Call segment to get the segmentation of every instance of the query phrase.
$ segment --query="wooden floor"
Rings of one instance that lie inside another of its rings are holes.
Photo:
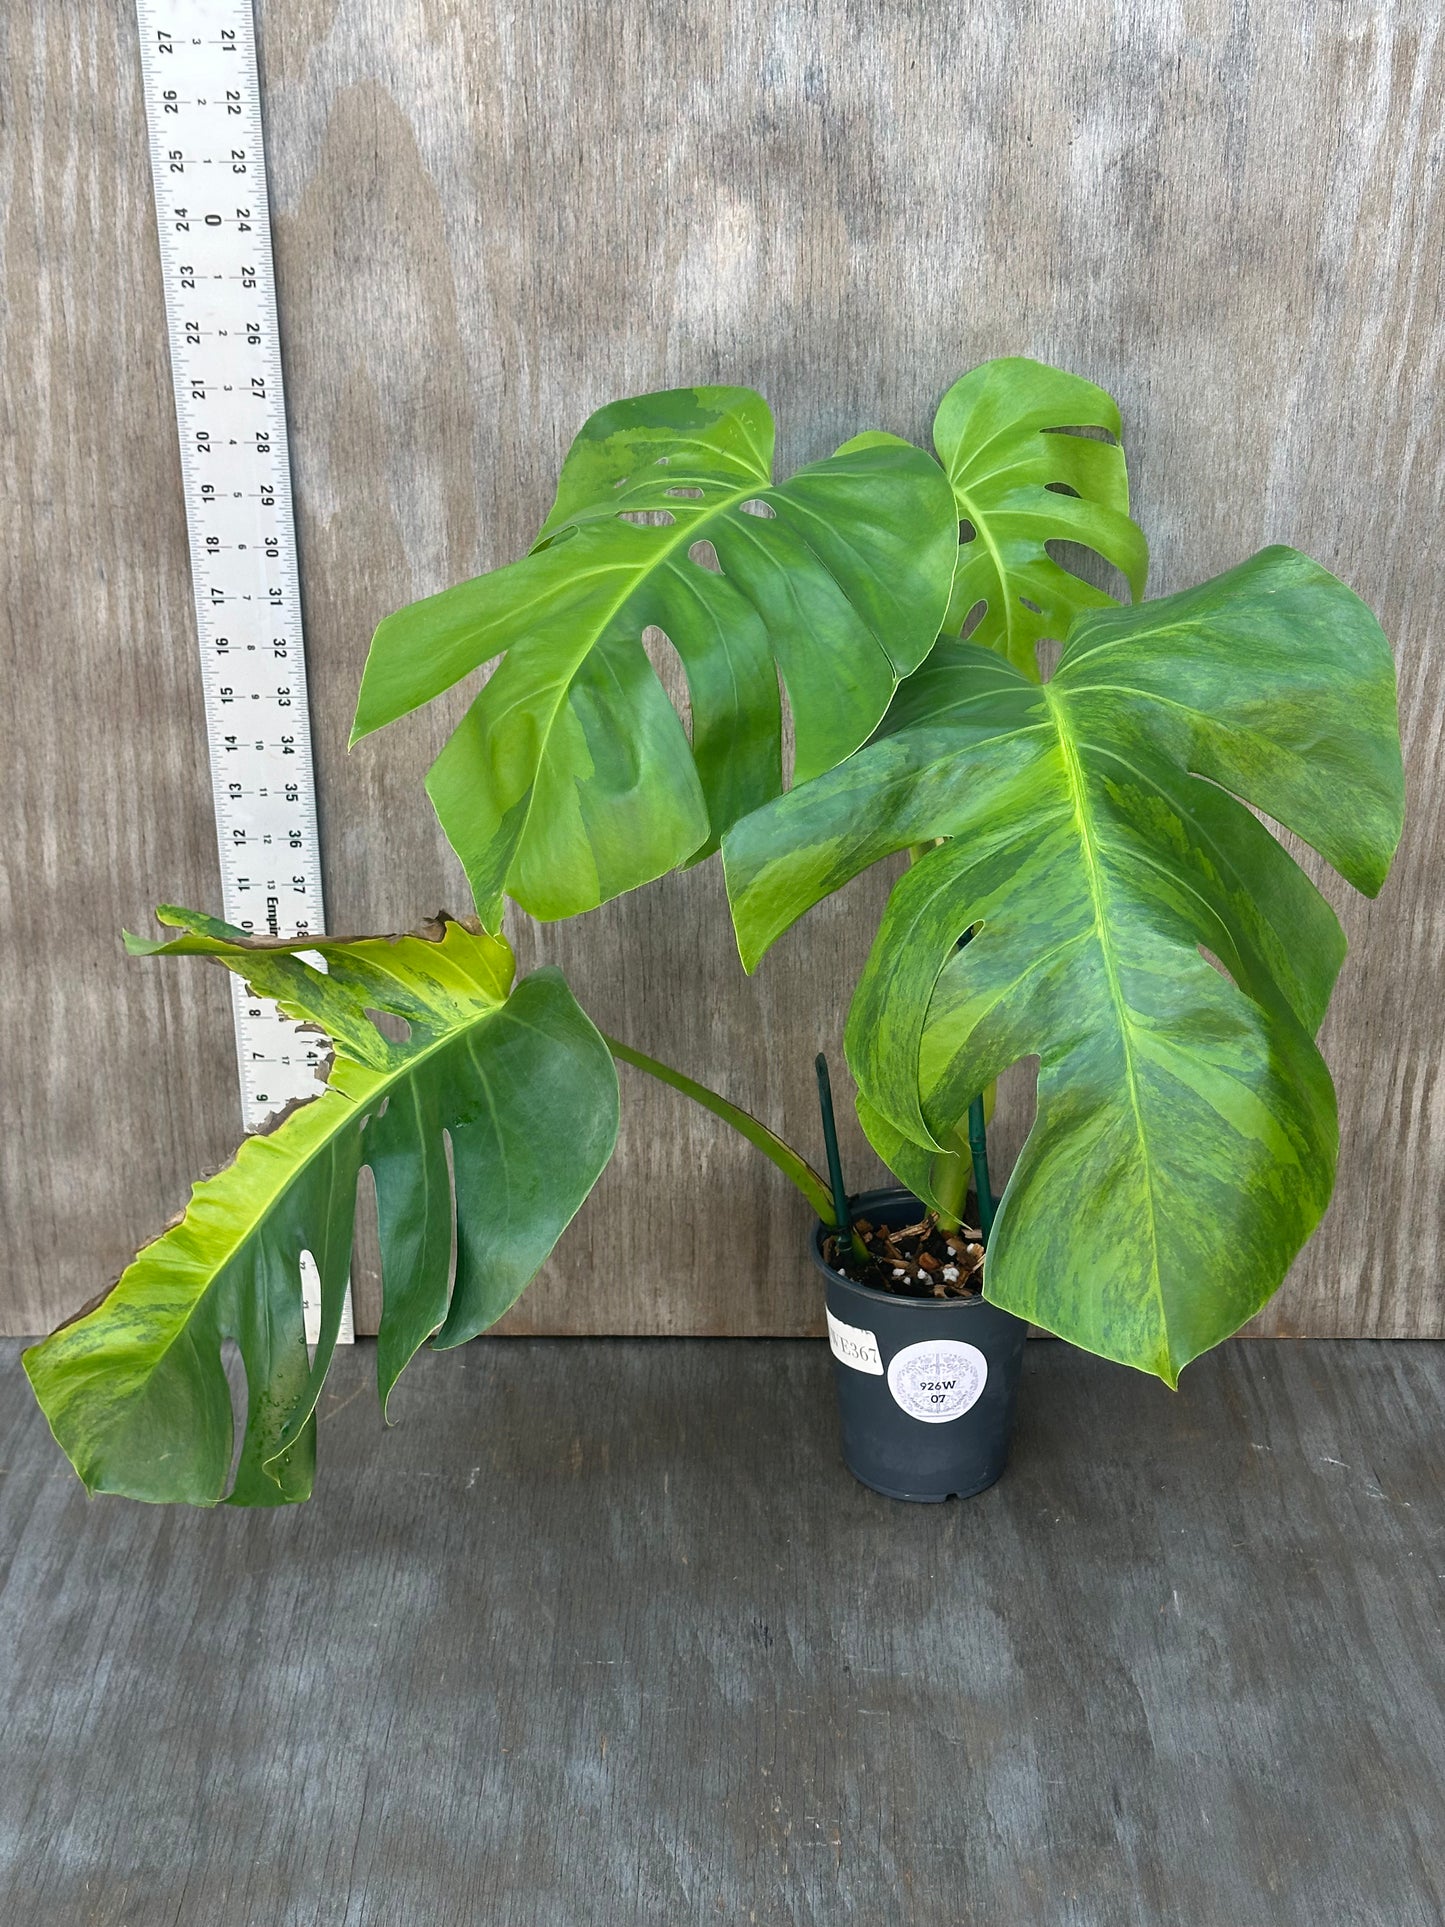
[[[8,1345],[0,1372],[0,1719],[0,1921],[15,1927],[813,1927],[1115,1927],[1437,1927],[1445,1919],[1444,1346],[1241,1342],[1190,1368],[1180,1395],[1047,1342],[1030,1346],[1014,1464],[983,1498],[936,1508],[891,1504],[855,1485],[837,1462],[826,1351],[803,1341],[507,1341],[420,1359],[400,1386],[390,1435],[376,1418],[370,1345],[340,1357],[324,1411],[320,1495],[287,1513],[181,1513],[84,1498],[50,1445]]]

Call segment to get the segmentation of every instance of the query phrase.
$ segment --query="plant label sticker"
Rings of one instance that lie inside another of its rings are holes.
[[[849,1325],[835,1318],[830,1309],[826,1313],[830,1349],[834,1356],[844,1364],[867,1374],[882,1376],[884,1369],[875,1335],[869,1331]]]
[[[888,1365],[887,1380],[894,1401],[907,1415],[926,1423],[943,1423],[956,1419],[971,1409],[983,1392],[987,1378],[987,1362],[983,1353],[971,1344],[950,1340],[918,1342],[899,1351]]]

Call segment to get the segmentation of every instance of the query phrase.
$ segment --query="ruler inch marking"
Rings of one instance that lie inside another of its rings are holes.
[[[276,305],[262,117],[251,0],[137,0],[144,98],[160,252],[225,919],[259,935],[310,935],[324,931],[322,879],[279,324]],[[232,976],[232,1004],[244,1126],[254,1132],[287,1102],[317,1093],[315,1039]],[[313,1268],[303,1267],[308,1331],[317,1324]],[[349,1292],[342,1337],[352,1336]]]

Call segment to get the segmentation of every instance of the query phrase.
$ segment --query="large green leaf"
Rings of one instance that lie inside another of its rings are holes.
[[[1143,593],[1148,550],[1142,533],[1129,517],[1129,493],[1118,406],[1104,390],[1082,378],[1026,358],[1007,357],[984,364],[958,380],[944,397],[934,422],[935,445],[953,488],[962,536],[945,630],[956,635],[974,608],[982,610],[969,638],[1002,654],[1027,676],[1037,680],[1036,645],[1043,638],[1063,639],[1075,614],[1110,605],[1113,598],[1066,567],[1046,546],[1051,542],[1083,545],[1120,569],[1136,598]],[[1107,442],[1067,430],[1100,429],[1116,439]]]
[[[400,611],[378,627],[365,670],[352,741],[424,703],[491,660],[503,658],[432,768],[427,786],[445,832],[465,866],[483,923],[497,928],[504,892],[544,919],[577,914],[707,852],[734,819],[779,793],[782,783],[780,673],[795,716],[797,781],[830,767],[865,740],[883,715],[898,679],[922,662],[942,624],[956,550],[956,519],[945,479],[926,453],[891,436],[868,435],[777,485],[772,481],[773,421],[764,399],[747,389],[699,387],[619,402],[593,415],[571,446],[555,505],[532,552],[523,559]],[[642,645],[650,625],[670,638],[687,673],[691,741]]]
[[[880,856],[943,837],[896,885],[850,1014],[846,1041],[866,1130],[898,1175],[927,1195],[930,1154],[957,1127],[971,1097],[1012,1062],[1039,1056],[1037,1120],[1006,1192],[989,1251],[987,1296],[1088,1349],[1176,1380],[1182,1364],[1235,1329],[1268,1298],[1323,1211],[1332,1187],[1337,1131],[1332,1082],[1313,1041],[1345,949],[1333,911],[1239,796],[1291,827],[1364,893],[1380,888],[1401,829],[1402,784],[1392,658],[1374,617],[1350,591],[1306,557],[1278,547],[1185,594],[1076,621],[1053,679],[1041,685],[973,643],[945,642],[899,694],[879,739],[835,770],[735,826],[723,848],[735,921],[748,967],[798,914]]]
[[[587,1195],[610,1156],[618,1124],[617,1080],[610,1053],[555,969],[537,970],[513,988],[513,958],[505,941],[447,919],[400,938],[258,941],[212,919],[169,908],[157,914],[189,934],[165,943],[127,942],[135,953],[209,954],[330,1036],[335,1051],[325,1090],[243,1145],[231,1166],[195,1186],[184,1218],[141,1252],[101,1302],[24,1355],[27,1372],[57,1439],[89,1489],[149,1500],[213,1504],[225,1495],[233,1458],[232,1399],[221,1346],[234,1339],[245,1366],[248,1414],[230,1502],[271,1505],[308,1497],[315,1467],[315,1407],[336,1340],[350,1263],[357,1178],[363,1164],[374,1173],[382,1253],[384,1306],[377,1351],[383,1405],[402,1368],[429,1335],[439,1347],[458,1344],[492,1324],[519,1296]],[[318,1268],[322,1308],[320,1343],[309,1362],[302,1317],[300,1261],[309,1250]],[[391,1042],[371,1017],[380,1011],[405,1021],[406,1041]],[[301,948],[325,957],[325,973],[294,953]]]

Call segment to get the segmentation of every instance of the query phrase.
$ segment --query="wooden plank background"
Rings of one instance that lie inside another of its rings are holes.
[[[457,704],[344,751],[368,634],[385,611],[519,553],[540,521],[564,446],[591,407],[657,385],[736,379],[770,396],[789,467],[869,424],[920,436],[952,376],[991,354],[1026,351],[1086,373],[1120,396],[1155,592],[1169,592],[1278,539],[1309,549],[1373,602],[1398,646],[1411,784],[1411,823],[1394,879],[1374,906],[1331,884],[1354,947],[1323,1042],[1339,1083],[1346,1137],[1336,1206],[1259,1329],[1349,1335],[1443,1335],[1442,894],[1441,296],[1445,61],[1434,0],[1358,5],[1292,0],[1038,0],[1028,6],[739,0],[721,9],[561,0],[279,0],[261,8],[262,50],[330,918],[335,929],[394,928],[465,895],[420,787]],[[115,936],[164,898],[214,907],[218,892],[133,15],[127,0],[11,0],[0,21],[5,710],[1,1045],[5,1077],[3,1329],[37,1332],[101,1287],[233,1144],[237,1113],[224,982],[198,966],[125,963]],[[511,1326],[525,1331],[796,1332],[815,1328],[816,1299],[800,1256],[806,1212],[771,1170],[683,1102],[628,1071],[619,1158]],[[815,1150],[812,1054],[832,1050],[886,881],[874,876],[814,914],[749,982],[736,964],[715,863],[565,927],[516,929],[522,962],[559,961],[599,1023],[711,1080]],[[997,1144],[1004,1169],[1027,1121],[1027,1076],[1005,1090]],[[375,1261],[366,1243],[358,1270],[363,1324],[376,1313]],[[844,1150],[857,1183],[873,1169],[851,1129]]]

